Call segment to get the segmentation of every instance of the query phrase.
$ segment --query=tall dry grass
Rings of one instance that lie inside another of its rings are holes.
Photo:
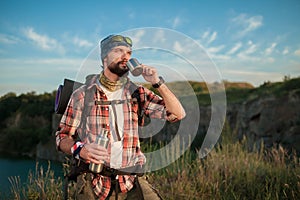
[[[192,159],[195,153],[190,151],[185,153],[180,159],[163,169],[149,175],[149,180],[160,192],[165,199],[222,199],[226,200],[239,199],[268,199],[272,200],[281,199],[300,199],[300,165],[299,158],[295,155],[290,155],[281,147],[270,149],[265,149],[263,144],[258,151],[249,152],[247,148],[246,140],[239,142],[234,140],[234,135],[226,125],[222,134],[222,143],[217,145],[204,159]]]
[[[26,199],[27,200],[56,200],[63,199],[62,185],[62,181],[60,177],[56,178],[54,175],[54,171],[50,169],[50,162],[48,163],[48,167],[45,172],[44,167],[40,167],[37,161],[35,172],[29,171],[27,182],[23,183],[21,182],[20,177],[9,177],[9,179],[11,186],[10,188],[11,192],[9,199],[20,200]]]

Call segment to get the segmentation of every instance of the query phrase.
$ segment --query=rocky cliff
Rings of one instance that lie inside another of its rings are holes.
[[[247,101],[238,106],[234,106],[228,109],[235,110],[236,117],[235,118],[238,138],[241,139],[245,136],[248,139],[249,147],[257,146],[258,148],[262,141],[265,147],[270,147],[279,144],[288,149],[296,149],[299,154],[300,150],[300,90],[293,90],[280,97],[275,97],[274,95],[255,99]]]

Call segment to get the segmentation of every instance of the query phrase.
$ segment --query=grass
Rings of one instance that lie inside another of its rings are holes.
[[[249,152],[247,148],[247,140],[239,141],[235,141],[233,132],[226,125],[222,134],[222,143],[217,145],[204,159],[199,159],[196,152],[190,150],[184,153],[178,160],[167,167],[157,171],[147,174],[152,185],[157,188],[164,199],[215,199],[219,200],[246,199],[268,200],[291,199],[300,199],[300,158],[293,154],[289,154],[281,147],[271,149],[267,149],[262,145],[259,150]],[[11,177],[11,199],[63,199],[62,179],[54,179],[54,174],[49,168],[45,171],[37,165],[35,173],[30,172],[27,183],[21,183],[19,177]],[[147,151],[157,147],[149,146]],[[174,148],[174,152],[178,151]]]
[[[185,153],[180,159],[166,168],[153,173],[149,175],[149,180],[160,192],[165,199],[231,199],[273,199],[300,199],[300,167],[299,158],[295,155],[289,155],[282,147],[270,149],[265,149],[262,145],[259,151],[249,152],[245,140],[241,142],[234,141],[232,133],[225,130],[222,134],[223,139],[221,144],[217,145],[208,155],[205,159],[191,159],[195,153],[190,151]]]
[[[42,166],[41,168],[37,162],[35,172],[29,171],[27,182],[23,184],[20,180],[20,177],[9,177],[9,181],[11,185],[11,194],[9,199],[20,200],[26,199],[29,200],[41,200],[39,199],[48,200],[54,200],[63,199],[62,182],[61,178],[55,178],[53,170],[50,169],[50,161],[48,164],[48,169],[45,171]]]

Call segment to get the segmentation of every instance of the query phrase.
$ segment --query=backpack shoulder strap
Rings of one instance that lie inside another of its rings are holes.
[[[81,118],[80,122],[79,127],[84,133],[86,128],[85,128],[87,120],[88,115],[91,111],[92,108],[95,104],[94,96],[95,94],[95,90],[93,89],[87,89],[87,87],[88,86],[84,85],[84,99],[82,111]]]

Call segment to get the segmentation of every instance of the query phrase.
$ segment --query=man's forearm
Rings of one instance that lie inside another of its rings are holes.
[[[177,117],[177,120],[180,120],[184,118],[186,114],[185,113],[184,109],[178,99],[169,89],[165,84],[163,84],[158,88],[157,89],[158,91],[164,100],[167,110],[171,113]]]

